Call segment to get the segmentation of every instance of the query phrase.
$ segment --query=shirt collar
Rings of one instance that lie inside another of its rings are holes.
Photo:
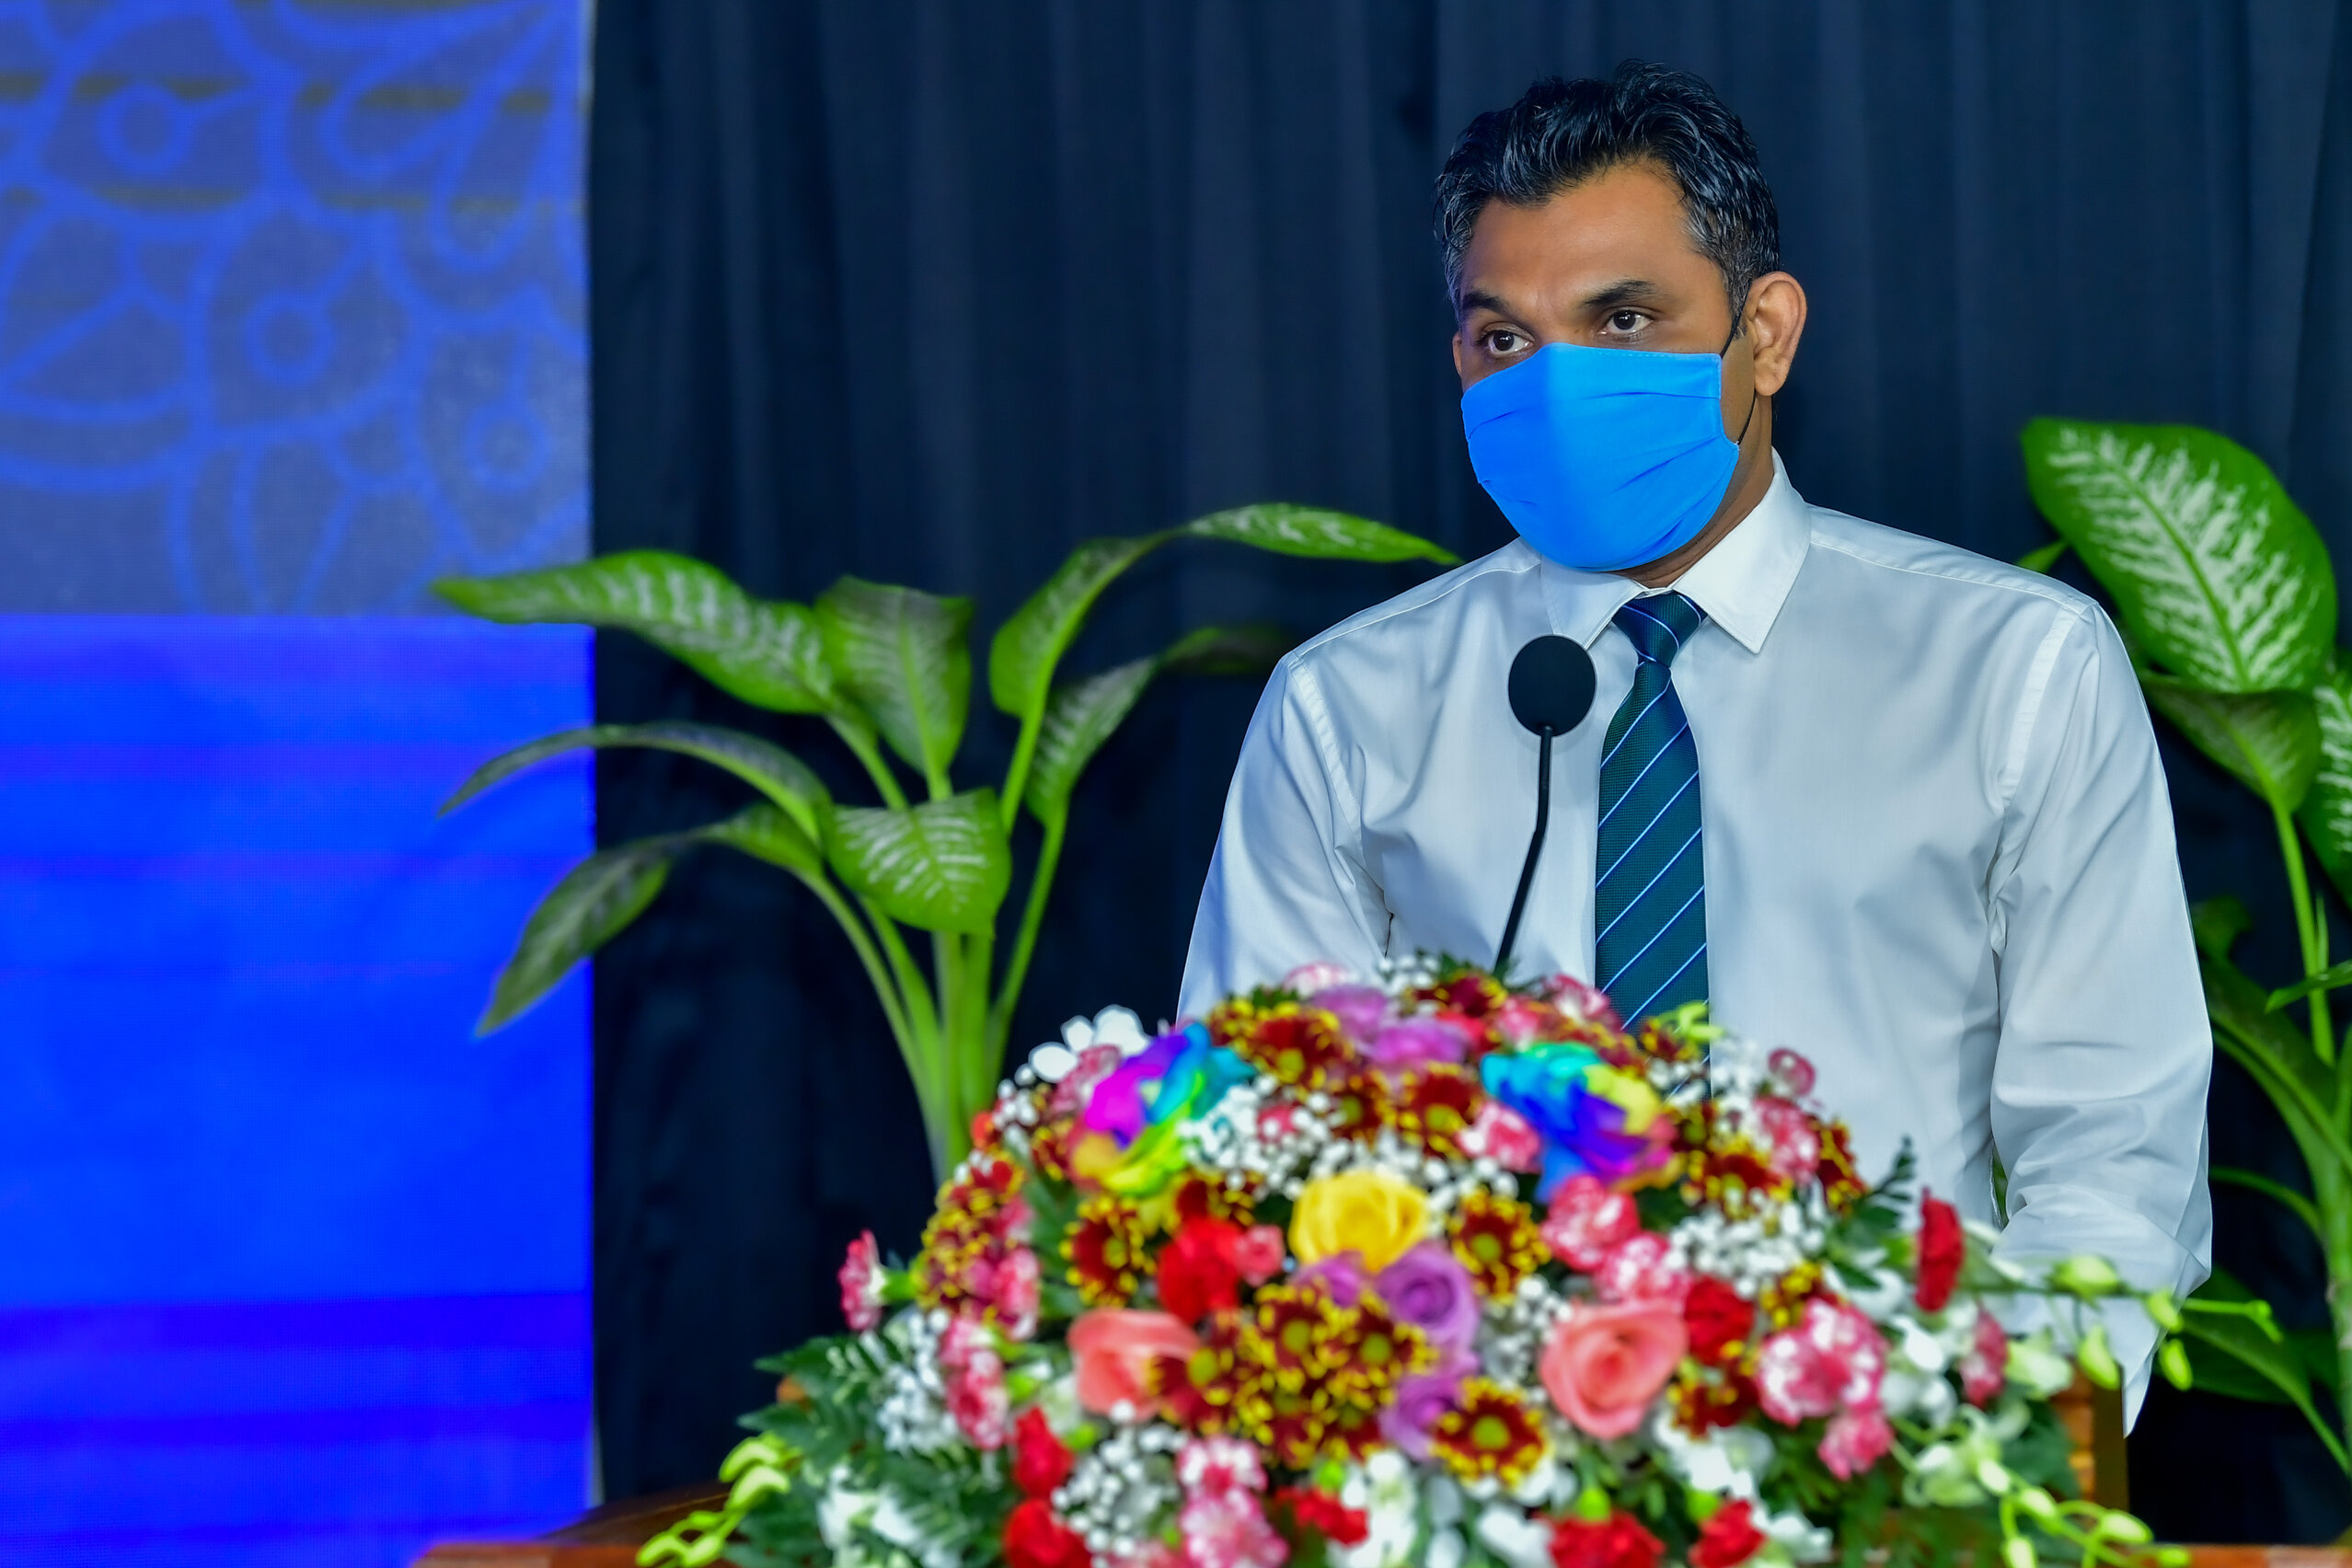
[[[1776,451],[1772,483],[1752,512],[1670,587],[1685,594],[1751,653],[1759,651],[1796,579],[1809,545],[1810,525],[1807,506],[1791,484]],[[1589,647],[1624,604],[1648,591],[1629,577],[1576,571],[1539,556],[1539,567],[1554,630]]]

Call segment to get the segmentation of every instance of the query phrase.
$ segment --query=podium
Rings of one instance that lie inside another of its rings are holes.
[[[605,1505],[559,1529],[526,1540],[439,1543],[419,1559],[415,1568],[633,1568],[643,1542],[696,1510],[721,1506],[729,1490],[713,1481]]]

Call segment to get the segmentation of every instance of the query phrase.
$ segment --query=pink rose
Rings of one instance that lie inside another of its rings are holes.
[[[1375,1035],[1366,1049],[1366,1055],[1377,1066],[1394,1074],[1430,1064],[1459,1064],[1468,1054],[1469,1043],[1458,1029],[1433,1018],[1410,1018],[1387,1025]]]
[[[1254,1225],[1243,1231],[1234,1250],[1233,1261],[1241,1278],[1253,1286],[1261,1284],[1281,1272],[1286,1253],[1285,1236],[1279,1226]]]
[[[1648,1407],[1686,1352],[1686,1332],[1680,1308],[1665,1302],[1644,1301],[1613,1305],[1575,1305],[1560,1320],[1538,1363],[1540,1380],[1562,1413],[1584,1433],[1604,1439],[1626,1435],[1639,1427]]]
[[[1188,1493],[1216,1495],[1232,1491],[1263,1492],[1267,1481],[1255,1446],[1242,1439],[1222,1436],[1196,1436],[1184,1442],[1175,1463],[1179,1482]]]
[[[862,1333],[876,1328],[882,1322],[883,1301],[882,1271],[874,1237],[869,1229],[850,1243],[837,1277],[844,1317],[852,1332]]]
[[[1304,996],[1350,983],[1354,974],[1343,965],[1331,960],[1319,960],[1297,965],[1286,974],[1281,984],[1282,989]]]
[[[1793,1102],[1775,1097],[1762,1096],[1755,1101],[1755,1113],[1762,1136],[1761,1141],[1769,1150],[1769,1166],[1775,1173],[1791,1180],[1800,1180],[1814,1174],[1820,1158],[1820,1140],[1810,1117]]]
[[[1632,1196],[1611,1189],[1592,1174],[1580,1172],[1566,1179],[1554,1192],[1539,1232],[1550,1249],[1573,1268],[1588,1272],[1598,1267],[1612,1248],[1642,1229]]]
[[[1850,1480],[1867,1470],[1891,1447],[1893,1433],[1884,1412],[1874,1406],[1840,1412],[1830,1421],[1816,1451],[1826,1465],[1839,1480]]]
[[[1668,1262],[1669,1243],[1666,1238],[1654,1232],[1638,1231],[1613,1246],[1592,1273],[1600,1299],[1608,1302],[1664,1301],[1679,1309],[1692,1285],[1690,1274]]]
[[[1540,990],[1547,1000],[1579,1020],[1615,1030],[1622,1030],[1622,1020],[1614,1006],[1599,989],[1569,974],[1559,973],[1544,983]]]
[[[2008,1339],[2003,1328],[1991,1312],[1979,1308],[1971,1350],[1962,1361],[1959,1369],[1965,1397],[1973,1404],[1983,1408],[2000,1392],[2005,1381]]]
[[[993,1351],[975,1352],[963,1367],[951,1374],[946,1382],[947,1405],[951,1415],[967,1440],[977,1448],[989,1451],[1004,1447],[1011,1431],[1009,1396],[1003,1380],[1001,1361]]]
[[[1523,1115],[1493,1097],[1483,1098],[1474,1120],[1458,1139],[1463,1151],[1472,1158],[1489,1158],[1506,1170],[1528,1174],[1539,1170],[1543,1159],[1540,1136]]]
[[[1105,1309],[1085,1312],[1072,1322],[1066,1338],[1076,1362],[1078,1400],[1090,1412],[1108,1414],[1123,1404],[1140,1413],[1151,1403],[1147,1380],[1152,1362],[1159,1356],[1189,1357],[1199,1346],[1199,1340],[1190,1328],[1171,1314],[1158,1311]]]
[[[1816,1071],[1809,1060],[1799,1053],[1784,1047],[1773,1050],[1768,1057],[1768,1066],[1772,1074],[1781,1079],[1792,1094],[1801,1098],[1810,1094],[1816,1083]]]
[[[1216,1493],[1201,1493],[1189,1496],[1179,1512],[1178,1520],[1187,1568],[1281,1568],[1290,1555],[1288,1546],[1265,1518],[1258,1495],[1247,1490],[1230,1490]]]
[[[1343,1032],[1351,1042],[1360,1045],[1371,1040],[1380,1029],[1389,1006],[1388,995],[1377,986],[1345,984],[1322,987],[1309,997],[1309,1006],[1328,1010],[1338,1020]]]
[[[1032,1338],[1037,1329],[1040,1306],[1041,1275],[1036,1255],[1028,1248],[1020,1248],[1009,1253],[997,1270],[994,1285],[994,1306],[998,1315],[998,1325],[1007,1338],[1020,1342]]]
[[[1857,1412],[1876,1407],[1885,1358],[1885,1344],[1874,1323],[1853,1308],[1816,1297],[1806,1302],[1804,1317],[1795,1327],[1770,1335],[1759,1348],[1754,1378],[1764,1412],[1793,1426],[1808,1418],[1830,1415],[1841,1408]]]

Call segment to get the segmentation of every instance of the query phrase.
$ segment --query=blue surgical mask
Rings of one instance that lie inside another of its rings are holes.
[[[1479,479],[1523,538],[1539,552],[1559,563],[1587,571],[1617,571],[1658,560],[1690,541],[1705,527],[1727,492],[1740,449],[1724,432],[1721,409],[1722,356],[1712,353],[1674,353],[1553,344],[1470,386],[1461,397],[1470,455]]]

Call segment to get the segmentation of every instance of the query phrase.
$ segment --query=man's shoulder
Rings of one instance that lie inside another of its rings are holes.
[[[1821,507],[1808,505],[1811,547],[1837,568],[1877,580],[1869,584],[1874,592],[1918,594],[1934,602],[1964,597],[1999,603],[2006,597],[2020,614],[2045,615],[2053,610],[2073,619],[2098,613],[2094,600],[2046,574],[1989,558],[1966,549]]]
[[[1500,606],[1540,592],[1536,586],[1539,558],[1523,541],[1515,541],[1367,608],[1307,640],[1286,655],[1282,664],[1294,671],[1302,667],[1328,668],[1355,654],[1385,647],[1400,637],[1417,641],[1455,632],[1468,620],[1494,614]]]

